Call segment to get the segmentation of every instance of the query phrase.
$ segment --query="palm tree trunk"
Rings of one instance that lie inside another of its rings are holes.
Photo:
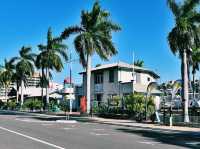
[[[19,93],[17,88],[16,95],[16,101],[18,104],[19,100]]]
[[[46,88],[46,103],[48,107],[49,101],[49,68],[46,68],[46,77],[48,82]]]
[[[44,101],[44,96],[43,92],[44,82],[44,68],[42,66],[42,74],[41,87],[41,99],[43,103]]]
[[[188,123],[189,121],[188,106],[189,97],[188,94],[188,83],[189,85],[188,78],[188,70],[187,59],[187,55],[186,50],[184,50],[183,55],[182,63],[183,67],[183,79],[182,77],[183,81],[183,93],[184,109],[184,122]]]
[[[24,86],[24,82],[25,81],[21,80],[21,107],[23,105],[24,101],[24,89],[23,91]]]
[[[7,96],[7,86],[5,86],[5,98],[6,102],[8,102],[7,99],[8,101]]]
[[[87,66],[86,71],[87,77],[86,81],[87,79],[86,87],[87,85],[86,89],[86,93],[87,105],[87,114],[90,114],[91,106],[91,102],[90,104],[91,99],[89,98],[91,98],[90,93],[90,87],[91,83],[90,85],[91,79],[91,57],[88,53],[87,58]]]
[[[193,101],[195,98],[195,73],[194,69],[192,73],[193,75]]]
[[[17,85],[16,90],[16,101],[18,104],[19,100],[19,86],[17,82],[16,87]]]

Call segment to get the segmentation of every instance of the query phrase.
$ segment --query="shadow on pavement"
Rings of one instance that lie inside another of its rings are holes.
[[[163,143],[165,144],[174,145],[182,147],[185,147],[193,149],[199,149],[200,147],[200,133],[195,133],[177,132],[173,132],[159,131],[140,129],[119,128],[116,130],[121,131],[126,133],[135,134],[144,137],[152,139],[157,142]]]

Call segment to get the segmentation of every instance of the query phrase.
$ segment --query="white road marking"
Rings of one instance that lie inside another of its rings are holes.
[[[97,136],[107,136],[111,134],[103,133],[96,133],[92,132],[89,134]]]
[[[95,131],[102,131],[106,129],[104,129],[92,129]]]
[[[42,143],[55,148],[60,149],[66,149],[64,147],[58,146],[54,144],[50,143],[40,139],[29,136],[15,131],[2,127],[0,127],[0,129],[7,131],[11,133],[17,134],[18,135],[29,139],[34,141]]]
[[[27,119],[20,119],[16,118],[15,120],[29,123],[57,123],[54,121],[43,121],[39,120]]]
[[[45,124],[41,124],[44,126],[52,126],[54,124],[43,123]]]
[[[185,144],[196,146],[200,144],[200,142],[186,142]]]
[[[69,130],[74,129],[76,128],[70,128],[66,127],[62,129]]]
[[[140,143],[150,145],[154,146],[155,144],[159,144],[159,142],[154,142],[148,141],[144,141],[142,142],[138,142]]]
[[[78,122],[75,120],[56,120],[57,123],[60,123],[73,124]]]

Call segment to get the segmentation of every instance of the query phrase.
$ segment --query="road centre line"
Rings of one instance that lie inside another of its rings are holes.
[[[58,146],[54,144],[50,143],[40,139],[29,136],[15,131],[5,128],[0,126],[0,130],[1,129],[5,131],[9,131],[8,132],[16,134],[25,138],[27,138],[34,141],[39,142],[43,144],[45,144],[52,147],[59,149],[66,149],[64,147]]]

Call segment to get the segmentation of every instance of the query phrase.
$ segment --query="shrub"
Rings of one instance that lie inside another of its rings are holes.
[[[15,110],[17,106],[16,101],[12,100],[14,101],[8,101],[7,104],[7,108],[10,110]]]
[[[0,101],[0,108],[3,109],[5,105],[5,104],[1,99]]]
[[[69,114],[67,117],[67,112],[68,112],[70,108],[70,104],[68,100],[64,100],[60,102],[59,106],[61,110],[65,112],[66,119],[69,119]]]
[[[26,100],[23,106],[25,108],[27,108],[32,111],[35,110],[40,110],[43,106],[43,104],[40,100],[36,99],[30,99]]]
[[[109,99],[108,100],[108,106],[115,106],[119,107],[119,106],[121,99],[119,96],[115,96]]]
[[[69,106],[70,103],[68,102],[70,101],[64,100],[62,101],[61,101],[59,105],[60,109],[66,113],[68,111],[69,111],[70,106],[69,108],[70,104]]]
[[[109,108],[108,107],[105,103],[101,103],[98,107],[98,110],[97,110],[99,114],[107,114],[109,112]]]
[[[152,116],[155,112],[155,106],[153,98],[153,96],[150,96],[147,102],[147,115],[148,117]]]
[[[151,97],[148,99],[145,98],[147,97],[142,94],[138,93],[133,93],[135,94],[132,94],[126,97],[125,100],[126,110],[127,108],[128,113],[134,116],[136,120],[141,121],[144,117],[145,113],[145,109],[146,99],[147,101],[147,116],[149,117],[155,112],[155,108],[153,100],[153,97]]]
[[[49,110],[50,111],[55,112],[59,111],[58,104],[57,105],[57,100],[51,100],[49,104],[49,108],[48,106]]]

